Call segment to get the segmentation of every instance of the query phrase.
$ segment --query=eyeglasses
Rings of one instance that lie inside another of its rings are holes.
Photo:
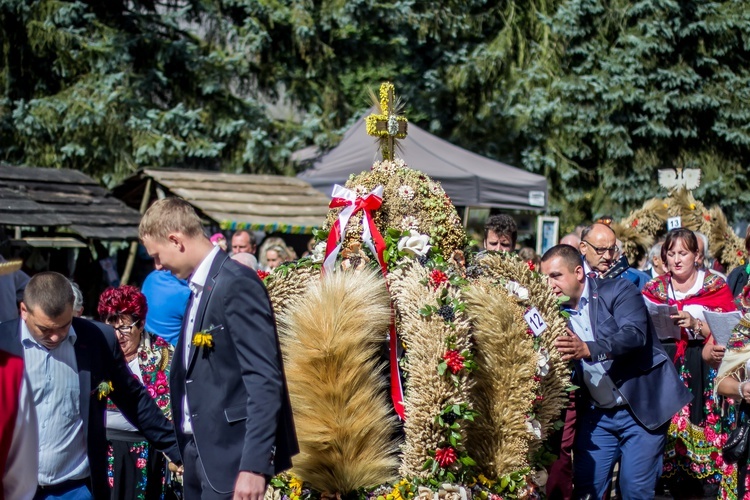
[[[125,335],[130,334],[133,328],[139,321],[140,320],[135,320],[132,324],[128,325],[123,325],[119,327],[113,327],[116,332],[121,335]]]
[[[605,247],[598,247],[592,244],[585,240],[581,240],[588,245],[594,250],[597,255],[603,255],[606,253],[616,254],[619,250],[619,246]]]

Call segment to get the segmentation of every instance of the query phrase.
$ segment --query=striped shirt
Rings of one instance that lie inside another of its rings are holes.
[[[90,475],[85,434],[80,409],[81,398],[77,365],[74,348],[77,336],[71,325],[67,339],[53,350],[49,350],[35,341],[25,322],[21,320],[21,341],[24,348],[25,367],[30,381],[38,419],[39,439],[39,463],[38,480],[40,485],[53,485],[69,480],[86,478]]]

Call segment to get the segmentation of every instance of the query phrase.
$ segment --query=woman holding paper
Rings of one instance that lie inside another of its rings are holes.
[[[736,427],[738,418],[737,410],[742,399],[750,404],[750,369],[750,313],[746,313],[734,329],[727,345],[726,355],[722,361],[716,380],[716,392],[720,395],[725,397],[725,413],[731,417],[724,419],[723,432],[729,432]],[[733,467],[724,465],[723,469],[724,475],[722,479],[720,498],[746,498],[745,494],[750,490],[750,474],[747,474],[749,465],[745,464],[744,468],[735,472]],[[744,476],[744,491],[737,492],[738,479]]]
[[[651,302],[676,306],[679,312],[671,317],[681,329],[681,339],[663,342],[667,353],[671,355],[682,381],[692,392],[693,400],[674,417],[669,429],[664,461],[664,476],[673,498],[690,498],[716,495],[721,477],[721,469],[716,462],[723,439],[721,435],[720,408],[713,394],[713,384],[716,370],[723,356],[724,347],[715,345],[704,316],[705,311],[727,312],[736,310],[732,295],[723,278],[696,267],[698,244],[694,233],[684,227],[669,232],[662,248],[662,259],[667,265],[667,273],[652,280],[643,289],[643,296]]]

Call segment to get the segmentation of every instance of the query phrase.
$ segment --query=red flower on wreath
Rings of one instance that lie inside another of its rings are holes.
[[[440,467],[445,468],[453,464],[457,459],[457,455],[455,450],[451,447],[447,447],[445,448],[437,448],[435,452],[435,457]]]
[[[448,277],[442,270],[434,269],[430,274],[429,280],[431,285],[436,289],[442,284],[448,282]]]
[[[632,227],[637,227],[639,223],[639,218],[638,220],[637,218],[633,220],[631,224]]]
[[[447,366],[451,373],[456,374],[464,368],[464,363],[465,358],[461,356],[459,352],[455,350],[448,350],[442,357],[446,362]]]
[[[708,214],[706,214],[703,216],[705,220],[710,222],[711,218],[712,217]]]
[[[527,265],[530,271],[535,271],[535,266],[532,260],[528,260],[527,263]]]
[[[269,272],[261,270],[257,270],[257,274],[260,279],[263,280],[270,274]]]

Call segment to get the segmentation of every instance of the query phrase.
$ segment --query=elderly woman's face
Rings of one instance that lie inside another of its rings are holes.
[[[142,321],[130,315],[120,315],[107,320],[107,324],[111,325],[114,329],[120,346],[127,361],[131,361],[136,354],[140,342],[143,329]]]

